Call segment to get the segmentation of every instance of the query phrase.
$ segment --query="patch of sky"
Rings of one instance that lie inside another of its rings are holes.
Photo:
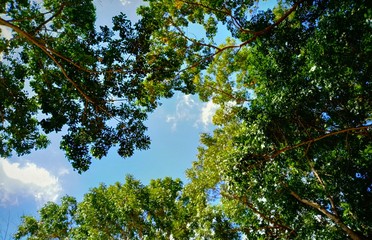
[[[324,112],[321,114],[321,117],[322,119],[327,121],[328,119],[329,121],[330,117],[328,113]]]
[[[216,184],[216,186],[212,189],[208,189],[207,193],[208,199],[209,204],[213,205],[217,205],[220,204],[221,198],[221,187],[226,183],[222,181],[220,183]]]
[[[366,179],[367,176],[362,174],[363,173],[356,173],[355,176],[357,179]]]

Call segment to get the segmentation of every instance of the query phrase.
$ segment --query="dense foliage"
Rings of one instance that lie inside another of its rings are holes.
[[[33,149],[45,148],[48,144],[47,133],[64,131],[61,146],[74,168],[80,172],[88,170],[92,157],[103,158],[112,146],[118,146],[118,153],[124,157],[131,156],[135,149],[147,149],[150,143],[149,137],[145,135],[146,128],[143,123],[147,116],[147,112],[151,111],[157,106],[157,99],[161,96],[170,97],[169,90],[153,90],[155,84],[145,78],[152,73],[145,57],[149,49],[149,40],[151,33],[155,27],[150,18],[144,18],[134,25],[123,15],[116,16],[113,20],[113,30],[102,26],[98,32],[95,28],[95,9],[92,1],[58,1],[52,0],[42,1],[42,5],[36,1],[15,1],[3,2],[0,7],[0,26],[11,34],[10,38],[3,34],[0,40],[0,49],[2,60],[0,64],[0,114],[1,118],[0,129],[0,156],[6,157],[14,153],[21,155],[29,153]]]
[[[30,239],[149,239],[190,239],[194,237],[212,237],[216,239],[232,239],[237,233],[228,233],[229,225],[220,212],[216,211],[209,207],[209,217],[205,219],[198,219],[196,210],[190,200],[182,194],[182,183],[179,179],[173,180],[169,178],[152,180],[149,185],[145,186],[131,176],[127,176],[124,184],[117,183],[108,187],[104,185],[92,189],[84,197],[83,201],[79,203],[72,197],[63,197],[60,205],[50,202],[39,211],[40,217],[39,221],[32,217],[23,217],[23,222],[15,236],[16,240],[26,236]],[[208,223],[208,228],[204,229]]]
[[[193,185],[199,188],[201,183],[203,192],[218,188],[221,196],[221,204],[229,218],[249,238],[344,239],[347,235],[354,239],[366,238],[372,234],[372,193],[371,124],[371,53],[372,47],[371,4],[363,1],[307,1],[302,3],[288,3],[257,15],[254,21],[265,29],[275,26],[270,32],[260,36],[247,46],[242,45],[254,38],[258,30],[253,30],[252,36],[240,36],[225,45],[198,79],[199,91],[207,99],[211,98],[222,107],[215,117],[215,123],[220,126],[212,136],[207,135],[201,136],[205,147],[200,149],[199,160],[188,173]],[[285,13],[292,10],[297,4],[297,9],[281,22]]]
[[[204,134],[200,137],[203,144],[199,149],[198,159],[186,173],[191,182],[185,186],[178,198],[171,197],[177,204],[184,203],[170,218],[182,226],[192,226],[190,231],[181,236],[170,230],[155,230],[169,238],[170,231],[175,239],[195,237],[202,239],[214,238],[233,239],[245,236],[251,239],[366,239],[372,237],[372,171],[371,120],[372,107],[371,92],[372,60],[372,3],[367,0],[347,1],[317,0],[281,1],[267,10],[258,8],[260,1],[166,0],[149,0],[148,5],[139,8],[138,12],[143,18],[135,27],[133,41],[140,41],[143,32],[147,34],[144,41],[137,45],[129,41],[123,41],[125,34],[121,33],[119,39],[109,40],[110,30],[105,28],[102,35],[110,47],[101,50],[113,58],[131,53],[128,49],[140,49],[130,61],[129,66],[141,65],[144,72],[129,79],[136,79],[130,89],[137,89],[132,96],[141,104],[129,106],[155,107],[152,98],[170,97],[174,89],[189,93],[197,93],[203,101],[212,101],[220,106],[214,117],[216,128],[213,134]],[[122,229],[131,226],[137,222],[128,212],[121,212],[117,218],[129,217],[131,221],[118,223]],[[113,19],[120,32],[128,22],[119,17]],[[198,29],[199,35],[189,34],[189,28]],[[116,68],[115,63],[121,61],[115,59],[106,69]],[[153,208],[160,209],[169,205],[159,200],[160,205]],[[20,228],[30,235],[26,222]],[[150,93],[149,98],[140,90],[142,86]],[[121,76],[115,76],[112,81],[123,82]],[[225,227],[213,227],[215,223],[223,223]],[[110,48],[111,44],[118,44],[122,47]],[[101,198],[109,197],[110,193],[104,193]],[[116,213],[116,208],[112,207],[109,212]],[[116,222],[106,227],[115,228]],[[41,224],[47,220],[33,221]]]

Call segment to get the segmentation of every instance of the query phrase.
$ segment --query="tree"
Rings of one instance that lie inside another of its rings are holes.
[[[192,39],[197,45],[213,50],[213,59],[195,79],[201,99],[211,99],[222,107],[213,118],[218,127],[212,136],[203,134],[202,143],[206,146],[199,149],[199,159],[188,172],[191,182],[190,187],[213,197],[217,192],[225,213],[238,229],[250,238],[294,238],[303,239],[314,238],[343,239],[347,236],[353,239],[363,239],[371,236],[371,171],[372,167],[371,150],[371,59],[371,4],[365,1],[314,1],[282,2],[274,8],[254,15],[250,22],[244,22],[246,12],[240,15],[225,3],[208,1],[178,1],[186,5],[185,9],[195,8],[184,15],[175,12],[176,17],[190,18],[199,11],[204,11],[202,21],[207,20],[206,13],[222,22],[235,21],[235,25],[230,23],[231,38],[223,45],[217,47]],[[234,1],[240,10],[245,8]],[[173,17],[171,10],[166,13]],[[204,59],[209,59],[209,55],[204,55]]]
[[[149,185],[145,186],[131,176],[127,176],[124,184],[118,183],[107,187],[103,184],[96,188],[91,189],[80,203],[76,202],[75,198],[66,196],[62,198],[61,204],[49,203],[39,210],[40,220],[30,216],[24,216],[23,221],[15,235],[16,240],[25,237],[32,239],[119,239],[189,239],[193,237],[201,238],[213,232],[219,233],[215,239],[226,239],[218,236],[234,236],[234,234],[223,235],[226,230],[226,221],[222,221],[222,215],[208,207],[209,211],[214,214],[209,214],[209,220],[210,229],[204,229],[208,221],[202,221],[203,225],[199,225],[193,205],[183,193],[182,182],[178,179],[174,180],[168,178],[152,180]],[[198,228],[204,231],[197,231]]]
[[[149,17],[144,17],[134,25],[122,14],[113,19],[113,30],[103,26],[99,32],[95,28],[95,9],[92,1],[61,1],[47,0],[43,2],[14,0],[2,3],[0,7],[0,25],[12,34],[11,39],[0,37],[0,49],[2,60],[0,64],[0,118],[0,156],[7,157],[15,152],[20,155],[29,153],[33,149],[45,148],[48,144],[47,135],[52,132],[64,132],[60,146],[65,152],[73,167],[80,172],[88,170],[92,157],[99,158],[105,156],[110,148],[117,145],[120,156],[127,157],[132,155],[135,149],[147,149],[150,143],[149,137],[145,135],[146,127],[143,123],[147,116],[157,105],[157,98],[171,96],[170,87],[157,87],[156,79],[163,77],[153,66],[150,72],[146,54],[149,50],[149,39],[156,25]]]
[[[200,149],[199,159],[188,172],[191,182],[189,188],[198,193],[203,192],[212,199],[217,193],[227,216],[239,230],[249,237],[290,238],[304,239],[314,237],[343,239],[348,236],[355,240],[371,237],[371,162],[371,59],[371,4],[366,1],[278,1],[278,5],[266,11],[257,10],[255,1],[185,1],[181,0],[169,1],[150,0],[148,7],[143,7],[138,11],[163,19],[164,24],[157,33],[159,46],[155,51],[161,51],[171,44],[175,53],[181,51],[185,56],[184,64],[176,77],[187,84],[192,82],[196,91],[203,100],[212,100],[221,107],[213,118],[218,127],[212,136],[202,135],[202,143],[206,146]],[[226,26],[230,36],[223,45],[218,45],[217,33]],[[205,37],[187,35],[187,28],[197,25],[204,30]],[[176,43],[183,43],[178,50]]]

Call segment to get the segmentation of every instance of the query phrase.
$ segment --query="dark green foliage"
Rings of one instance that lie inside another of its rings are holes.
[[[0,155],[6,157],[15,152],[20,155],[29,153],[33,149],[46,148],[48,141],[46,135],[54,131],[64,133],[61,146],[74,168],[80,172],[88,170],[92,157],[103,158],[112,146],[117,146],[119,154],[124,157],[131,156],[135,149],[147,149],[150,143],[149,137],[145,135],[146,128],[143,123],[147,117],[147,113],[156,107],[159,96],[171,97],[170,87],[163,89],[153,88],[150,94],[144,82],[152,82],[153,73],[145,57],[149,49],[149,38],[156,26],[145,17],[133,26],[124,15],[115,17],[113,31],[104,26],[98,34],[94,28],[95,10],[92,1],[43,1],[43,8],[35,3],[14,1],[5,4],[5,15],[0,24],[12,32],[12,39],[1,38],[2,61],[0,65],[0,103],[1,123],[0,127],[1,141]]]

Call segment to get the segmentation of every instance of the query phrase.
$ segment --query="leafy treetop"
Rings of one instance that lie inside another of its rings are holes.
[[[145,54],[150,51],[150,37],[153,31],[157,27],[150,17],[144,17],[134,25],[122,14],[113,18],[113,30],[103,26],[98,33],[95,28],[95,9],[92,1],[60,1],[48,0],[41,3],[33,1],[9,1],[1,5],[0,25],[12,33],[11,39],[0,37],[0,51],[2,55],[0,66],[0,114],[1,118],[0,129],[0,155],[6,157],[15,152],[20,155],[29,153],[33,149],[45,148],[48,144],[47,133],[63,131],[61,146],[74,168],[80,172],[88,170],[92,157],[99,158],[105,156],[111,147],[117,145],[119,155],[126,157],[131,156],[135,149],[147,149],[150,143],[149,137],[145,135],[146,128],[144,124],[148,112],[153,110],[158,104],[158,97],[171,97],[171,86],[157,86],[156,81],[168,73],[155,69],[166,64],[159,60],[154,64],[150,64]]]

